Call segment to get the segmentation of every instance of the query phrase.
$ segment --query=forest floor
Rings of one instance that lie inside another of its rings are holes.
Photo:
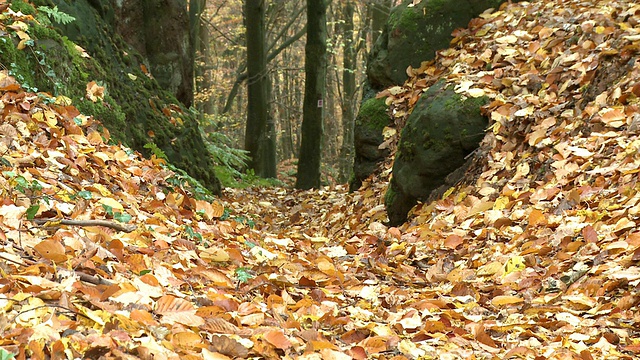
[[[437,61],[424,64],[404,86],[385,92],[399,124],[423,89],[443,77],[466,96],[489,95],[494,101],[484,109],[493,122],[483,143],[486,153],[477,173],[437,201],[415,207],[408,222],[397,228],[386,226],[382,200],[389,174],[388,166],[351,194],[342,185],[307,191],[278,188],[227,189],[219,200],[196,194],[158,158],[146,159],[121,145],[111,145],[95,120],[82,115],[65,98],[27,92],[5,71],[0,71],[0,192],[0,359],[16,358],[219,359],[239,358],[354,359],[634,359],[640,356],[640,190],[637,178],[640,168],[640,6],[632,1],[563,1],[560,9],[552,1],[512,4],[482,17],[457,33],[453,48],[440,53]]]

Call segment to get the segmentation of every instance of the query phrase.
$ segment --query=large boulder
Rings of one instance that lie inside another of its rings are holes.
[[[418,101],[402,132],[393,168],[393,176],[385,197],[385,204],[390,224],[397,225],[404,222],[410,209],[420,200],[425,201],[432,192],[447,182],[453,183],[461,178],[465,169],[459,170],[465,164],[467,156],[476,149],[484,136],[489,120],[480,113],[480,108],[488,102],[487,97],[467,98],[455,92],[451,86],[445,86],[445,82],[441,80],[429,88]],[[450,174],[454,174],[457,179],[452,179]]]
[[[454,29],[467,26],[470,20],[476,17],[488,8],[497,8],[504,0],[424,0],[414,6],[414,0],[405,0],[391,11],[388,21],[382,33],[373,47],[367,66],[367,73],[369,81],[374,88],[381,88],[402,84],[407,78],[406,70],[410,65],[416,68],[420,66],[421,62],[434,59],[436,51],[449,47],[452,38],[451,34]]]
[[[383,141],[382,134],[373,134],[371,130],[378,127],[381,131],[384,126],[380,127],[381,119],[385,119],[389,124],[391,120],[386,116],[387,108],[380,106],[376,108],[378,113],[373,114],[370,107],[363,105],[385,87],[403,84],[407,77],[406,71],[409,65],[418,68],[422,62],[434,59],[436,51],[449,47],[453,30],[460,27],[466,27],[470,20],[489,8],[496,8],[504,0],[424,0],[414,6],[414,0],[405,0],[392,10],[383,31],[374,45],[367,63],[367,78],[365,88],[374,95],[367,95],[365,90],[360,112],[367,111],[366,115],[357,115],[361,120],[354,125],[354,146],[356,155],[354,161],[354,175],[350,183],[350,189],[357,189],[361,184],[377,167],[379,163],[385,159],[386,152],[374,151]],[[370,118],[373,124],[368,123]]]

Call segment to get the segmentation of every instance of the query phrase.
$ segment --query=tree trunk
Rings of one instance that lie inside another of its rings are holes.
[[[268,87],[269,83],[267,73],[266,60],[264,19],[266,0],[247,0],[245,4],[247,57],[248,91],[247,119],[245,135],[245,148],[251,157],[249,167],[254,170],[256,175],[263,177],[276,177],[275,133],[273,121],[269,118]]]
[[[371,45],[375,44],[384,27],[384,25],[389,15],[392,4],[392,0],[377,0],[370,3],[371,19]]]
[[[339,173],[338,182],[343,183],[348,182],[352,169],[353,162],[354,136],[354,107],[356,91],[356,57],[357,55],[353,40],[354,34],[354,25],[353,21],[354,11],[354,5],[352,0],[348,0],[344,2],[343,13],[344,25],[343,30],[344,38],[343,69],[342,76],[343,80],[342,103],[342,126],[343,134],[339,160]]]
[[[189,31],[189,18],[185,1],[175,0],[142,0],[145,44],[145,53],[150,62],[151,72],[160,85],[175,93],[177,99],[187,107],[191,106],[193,102],[193,69],[194,61],[191,41]]]
[[[203,12],[206,8],[207,4],[207,0],[191,0],[189,3],[189,20],[190,24],[191,44],[193,51],[195,82],[195,92],[194,101],[201,117],[205,114],[213,114],[215,110],[211,90],[211,75],[208,69],[210,65],[209,44],[209,29],[203,22],[201,17]]]
[[[297,175],[296,188],[301,189],[320,188],[320,180],[321,151],[323,135],[323,105],[325,90],[325,80],[327,63],[326,54],[326,40],[327,36],[326,21],[326,0],[307,0],[307,40],[305,48],[305,92],[303,106],[302,136]]]

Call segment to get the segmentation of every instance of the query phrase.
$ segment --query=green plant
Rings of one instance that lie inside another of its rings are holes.
[[[1,349],[0,350],[0,360],[7,360],[14,359],[15,354],[5,351],[7,350]]]
[[[204,241],[202,235],[194,230],[191,226],[185,225],[184,228],[186,234],[189,239],[196,239],[200,242]]]
[[[39,202],[41,198],[45,203],[49,204],[49,196],[40,196],[43,188],[41,184],[36,180],[29,181],[21,175],[19,175],[13,171],[4,171],[2,174],[7,178],[11,180],[11,183],[14,188],[25,196],[34,200],[31,206],[26,211],[27,219],[32,220],[37,213],[40,207]]]
[[[240,267],[236,269],[235,268],[234,274],[235,272],[236,277],[240,283],[245,283],[247,282],[255,276],[252,274],[250,269],[245,267]]]
[[[77,20],[72,16],[63,12],[58,9],[57,5],[52,8],[45,6],[40,6],[36,9],[46,14],[52,20],[61,24],[65,25]]]
[[[166,182],[173,187],[185,189],[192,193],[194,197],[199,200],[211,201],[215,200],[213,194],[198,181],[181,169],[176,167],[168,162],[167,154],[154,143],[146,143],[143,148],[148,149],[156,158],[165,160],[167,162],[162,166],[174,172],[174,175],[166,179]]]
[[[102,204],[102,206],[107,214],[107,215],[111,216],[117,221],[124,223],[128,223],[132,218],[132,216],[127,213],[115,212],[114,212],[112,207],[111,206]]]
[[[206,143],[207,149],[211,154],[215,163],[219,165],[227,167],[233,172],[240,174],[239,169],[245,168],[247,163],[250,159],[246,150],[234,148],[230,145],[231,141],[227,136],[219,132],[205,133],[203,131],[203,137]]]

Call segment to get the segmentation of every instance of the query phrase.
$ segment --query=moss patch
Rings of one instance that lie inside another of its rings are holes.
[[[127,45],[125,41],[111,31],[95,9],[85,0],[77,0],[70,3],[63,0],[55,1],[60,10],[77,19],[68,25],[52,24],[47,17],[23,0],[14,0],[11,4],[12,10],[33,15],[37,21],[28,21],[28,33],[32,40],[25,49],[17,50],[19,39],[14,30],[8,29],[9,36],[0,38],[0,61],[25,87],[71,98],[73,103],[81,112],[99,119],[109,130],[114,141],[123,143],[147,156],[149,152],[143,146],[148,143],[154,143],[165,152],[171,163],[184,170],[216,194],[220,192],[220,184],[214,172],[214,164],[199,131],[196,114],[183,107],[169,92],[161,88],[141,70],[140,65],[144,63],[144,58]],[[86,84],[92,80],[105,88],[104,101],[93,102],[85,98]],[[76,42],[86,49],[91,58],[85,58],[76,48]],[[52,6],[53,2],[49,0],[34,0],[35,5]]]
[[[383,97],[380,99],[372,98],[366,101],[362,104],[356,120],[358,125],[363,125],[372,130],[381,132],[384,128],[384,127],[389,125],[390,121],[389,117],[387,113],[388,108]]]

